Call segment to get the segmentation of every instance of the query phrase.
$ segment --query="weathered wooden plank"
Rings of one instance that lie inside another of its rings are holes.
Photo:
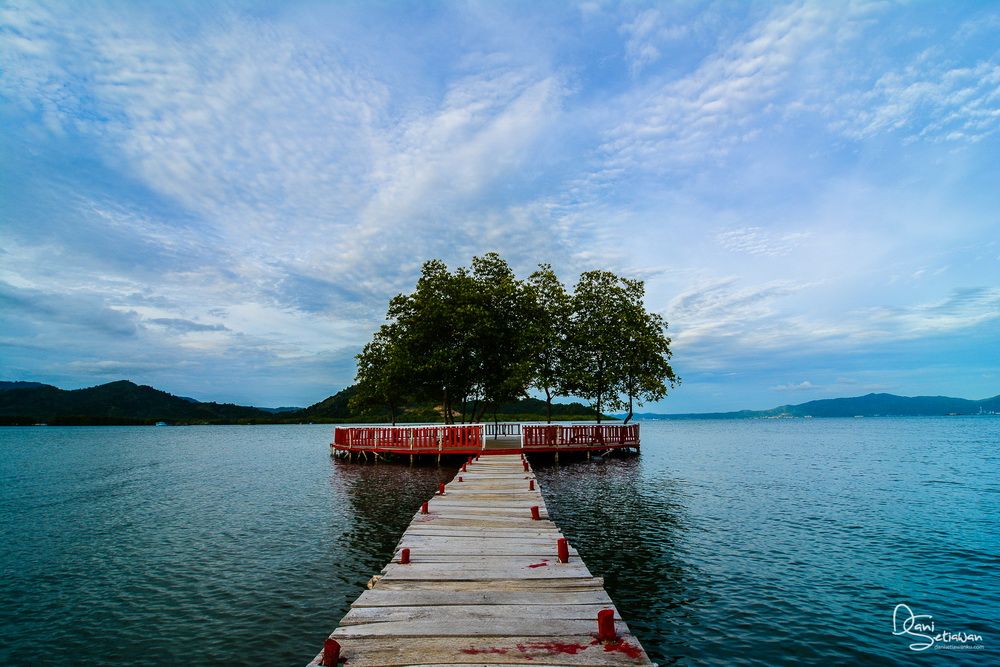
[[[351,606],[355,608],[366,607],[382,607],[404,605],[411,606],[420,605],[429,607],[478,605],[499,607],[506,606],[519,609],[525,606],[540,605],[599,605],[605,607],[613,606],[610,597],[600,585],[563,590],[551,590],[535,587],[527,591],[463,591],[451,590],[447,591],[418,589],[412,590],[388,590],[381,587],[365,591]]]
[[[401,538],[392,561],[357,600],[331,636],[341,643],[341,657],[353,667],[408,665],[533,665],[650,665],[648,658],[617,613],[600,577],[593,577],[576,550],[570,547],[568,564],[557,562],[557,541],[563,535],[549,518],[539,489],[528,489],[533,473],[523,471],[519,455],[488,456],[469,465],[461,483],[454,480],[429,501],[430,514],[417,513]],[[604,609],[615,611],[617,640],[602,643],[596,640],[597,614]],[[534,521],[529,510],[537,505],[542,517]],[[401,563],[401,549],[409,549],[409,563]]]
[[[376,586],[376,590],[427,590],[450,591],[572,591],[603,587],[603,577],[578,577],[571,578],[537,579],[530,580],[521,578],[472,581],[430,580],[381,579]]]
[[[473,576],[480,571],[508,571],[519,572],[523,568],[536,569],[549,568],[553,570],[580,572],[590,572],[580,558],[572,558],[566,563],[559,563],[554,548],[550,551],[539,555],[508,554],[500,555],[473,555],[463,554],[458,556],[427,553],[423,551],[411,549],[409,565],[415,566],[413,569],[430,568],[440,563],[440,569],[446,572],[461,573],[467,576]],[[386,565],[401,565],[396,557]],[[445,560],[431,557],[444,556]]]
[[[435,619],[374,622],[355,625],[340,625],[331,636],[335,638],[402,637],[458,637],[499,636],[541,637],[550,636],[577,636],[596,631],[596,613],[594,619],[493,618],[484,623],[472,618],[465,620],[456,619],[441,623]],[[616,621],[616,630],[618,635],[628,634],[627,626],[621,621]]]
[[[557,555],[557,549],[555,541],[511,543],[503,540],[493,540],[491,544],[485,544],[472,540],[450,540],[438,538],[431,542],[420,541],[414,538],[400,544],[393,559],[398,561],[402,547],[410,549],[411,558],[432,556],[465,558],[482,556],[489,557],[524,556],[539,557],[553,557]],[[571,560],[579,558],[578,552],[571,547],[568,551]]]
[[[487,625],[494,619],[531,619],[582,620],[592,625],[601,609],[615,609],[611,604],[590,604],[482,605],[473,605],[429,606],[425,605],[407,606],[353,608],[340,622],[340,626],[380,622],[425,621],[453,624],[475,621],[482,625]],[[620,620],[616,610],[616,618]]]
[[[502,579],[545,579],[586,577],[591,574],[582,562],[558,563],[555,558],[542,558],[535,562],[490,564],[485,564],[464,568],[450,563],[414,562],[408,565],[389,563],[383,570],[386,579],[408,580],[412,579],[421,580],[477,581]]]
[[[519,506],[490,507],[485,505],[450,505],[445,508],[440,507],[436,508],[434,514],[428,515],[432,517],[428,522],[433,522],[433,516],[439,516],[453,518],[459,518],[463,516],[475,515],[480,517],[511,518],[525,520],[531,520],[531,506],[539,507],[540,516],[544,518],[547,514],[543,506],[527,504]]]
[[[482,515],[457,514],[453,515],[438,515],[421,523],[426,524],[432,523],[438,526],[474,527],[489,528],[516,528],[520,527],[531,528],[539,523],[539,520],[532,520],[530,514],[525,518],[483,518]],[[541,521],[547,518],[545,514],[541,514]]]
[[[508,664],[584,666],[651,665],[637,640],[631,636],[625,636],[615,645],[603,645],[588,633],[575,636],[529,637],[471,637],[458,642],[455,637],[377,638],[343,640],[341,654],[351,667],[400,667],[405,665],[456,664]]]

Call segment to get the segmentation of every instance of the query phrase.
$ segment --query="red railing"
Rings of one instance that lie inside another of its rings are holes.
[[[463,425],[463,426],[444,427],[442,435],[442,449],[460,449],[479,448],[482,444],[483,429],[481,425],[475,425],[471,426]]]
[[[411,426],[387,427],[336,427],[334,433],[334,446],[347,449],[374,449],[419,451],[425,453],[437,451],[460,450],[474,450],[482,448],[484,443],[484,426],[474,425]],[[585,425],[524,425],[521,429],[522,447],[540,449],[567,447],[639,446],[639,424],[589,424]]]
[[[430,449],[437,450],[439,445],[439,427],[418,427],[412,429],[413,437],[413,449],[427,450]]]
[[[452,449],[478,449],[482,447],[483,437],[483,425],[404,427],[335,427],[333,444],[342,448],[357,449],[384,449],[399,450],[440,451]]]
[[[541,426],[527,425],[523,428],[525,448],[538,447],[563,447],[604,445],[615,446],[639,446],[639,424],[624,425],[616,424],[603,425],[547,425]]]

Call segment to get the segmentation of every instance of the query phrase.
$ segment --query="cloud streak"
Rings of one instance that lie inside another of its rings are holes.
[[[668,317],[685,383],[675,398],[678,410],[735,407],[754,392],[789,391],[805,376],[821,388],[843,387],[828,362],[846,349],[861,357],[895,344],[911,352],[883,371],[917,387],[932,376],[928,341],[979,335],[995,327],[1000,283],[996,248],[981,240],[995,227],[1000,71],[989,27],[996,10],[952,8],[937,15],[921,7],[856,2],[834,5],[795,2],[763,6],[548,5],[524,14],[489,6],[440,5],[423,12],[295,4],[261,14],[250,8],[93,4],[85,13],[61,2],[9,2],[0,11],[0,121],[12,130],[0,136],[0,299],[4,303],[3,376],[76,384],[126,375],[201,398],[279,404],[317,401],[352,380],[354,354],[381,320],[388,297],[411,286],[423,260],[439,256],[454,266],[490,249],[502,252],[523,275],[539,262],[552,262],[570,284],[578,271],[601,266],[647,279],[650,304]],[[951,352],[963,378],[980,369],[971,345]],[[723,378],[730,390],[724,399],[710,393]]]

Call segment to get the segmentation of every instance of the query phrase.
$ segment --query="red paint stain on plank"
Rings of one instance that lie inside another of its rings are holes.
[[[619,639],[605,642],[596,639],[592,641],[592,645],[599,644],[603,644],[605,652],[619,652],[633,659],[640,659],[644,653],[639,645],[633,645],[624,640]]]
[[[577,643],[564,643],[551,641],[549,642],[533,642],[517,645],[518,650],[522,652],[531,651],[546,651],[548,655],[560,654],[567,654],[574,655],[583,651],[587,650],[587,646]]]
[[[548,566],[548,559],[543,559],[540,563],[530,564],[526,567],[531,568],[536,568],[541,567]]]

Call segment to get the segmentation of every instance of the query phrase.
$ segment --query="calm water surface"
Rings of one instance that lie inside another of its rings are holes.
[[[642,457],[555,465],[536,463],[550,512],[607,588],[653,659],[661,664],[998,664],[1000,656],[1000,419],[985,418],[645,422]],[[370,576],[380,570],[416,509],[453,470],[426,465],[359,465],[330,460],[328,426],[0,428],[0,665],[153,664],[302,665],[310,660]],[[980,633],[985,650],[911,652],[907,638],[892,636],[892,608],[904,601],[918,614],[932,614],[938,629]]]

